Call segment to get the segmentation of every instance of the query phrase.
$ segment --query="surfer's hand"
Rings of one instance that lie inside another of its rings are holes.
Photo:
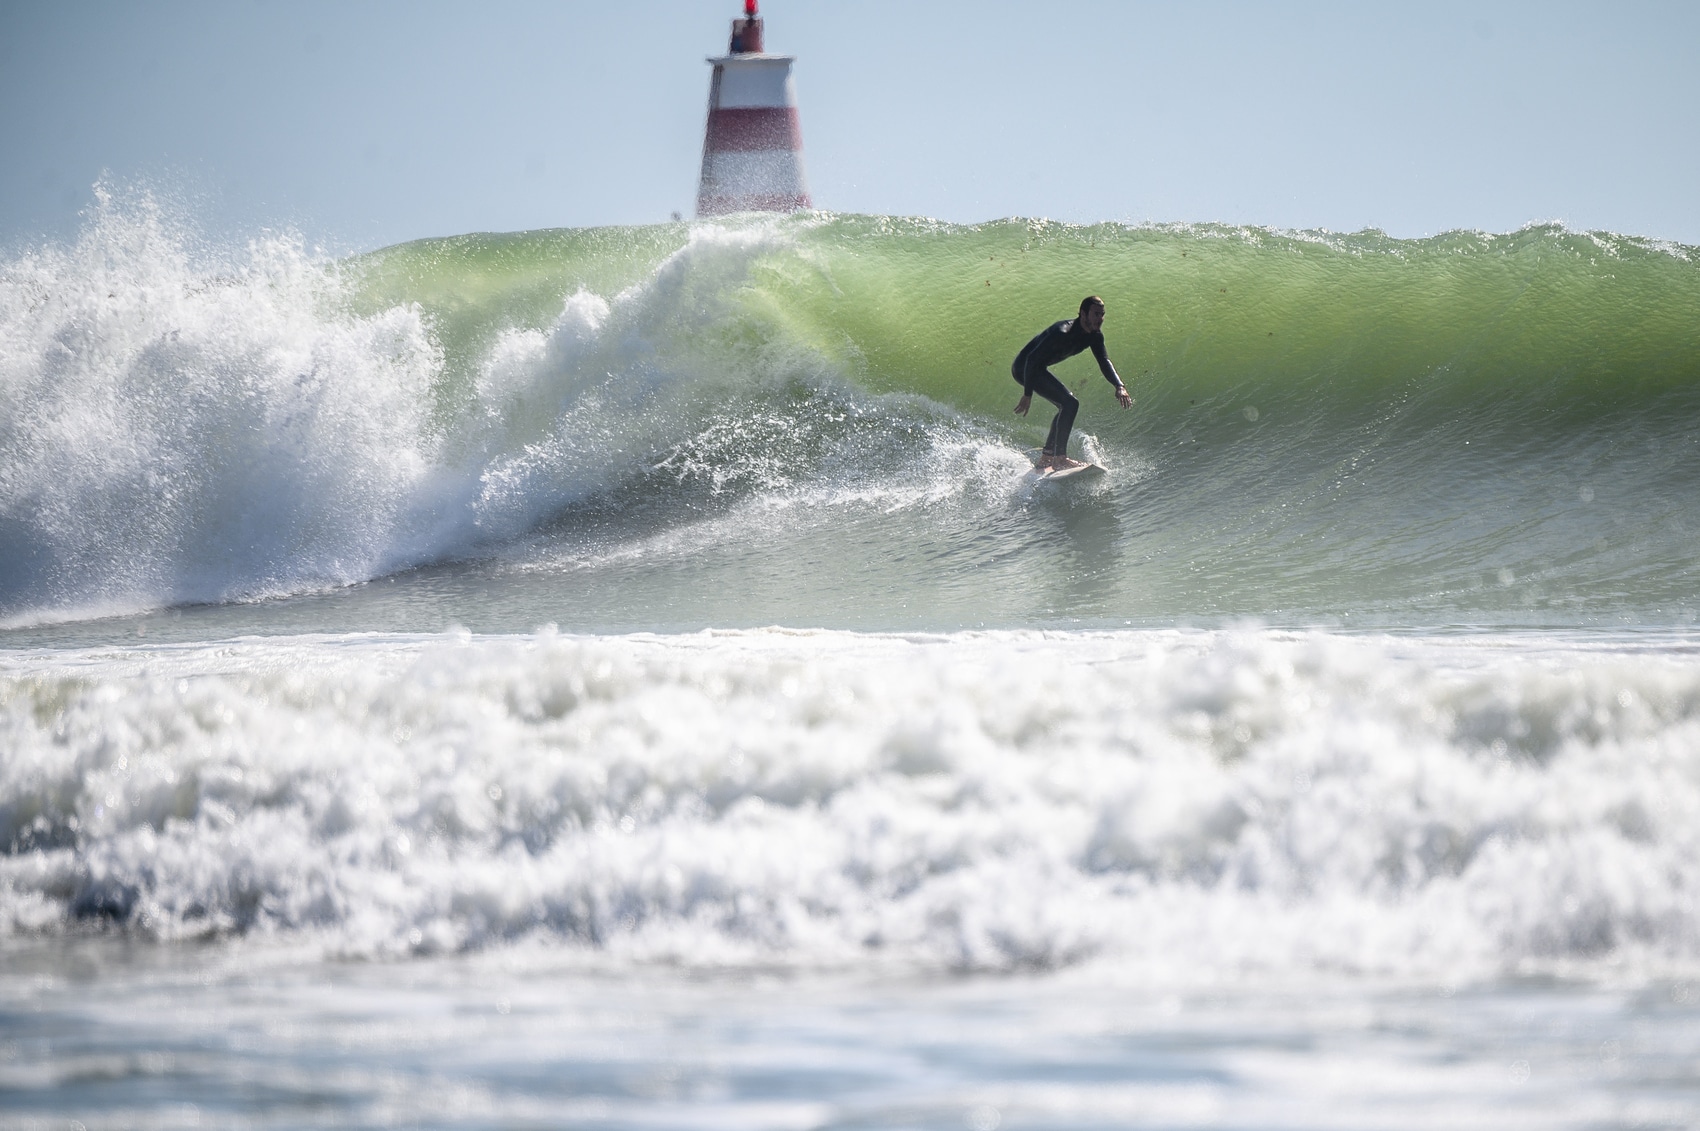
[[[1031,395],[1027,394],[1020,399],[1014,409],[1014,414],[1025,416],[1029,410],[1031,399]]]
[[[1125,386],[1118,386],[1115,393],[1116,399],[1123,408],[1132,407],[1133,399]]]

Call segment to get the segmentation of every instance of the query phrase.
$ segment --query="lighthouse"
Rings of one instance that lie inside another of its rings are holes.
[[[728,54],[707,60],[713,65],[697,209],[699,217],[742,211],[792,211],[812,207],[803,172],[801,134],[792,72],[793,56],[765,53],[763,46],[763,22],[757,13],[757,0],[745,0],[743,18],[733,20]]]

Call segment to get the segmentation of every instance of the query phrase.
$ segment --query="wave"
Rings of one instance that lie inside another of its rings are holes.
[[[544,632],[524,638],[296,638],[195,647],[11,654],[0,674],[0,714],[9,752],[0,773],[0,934],[51,938],[109,930],[154,939],[253,938],[345,955],[401,956],[539,943],[598,960],[686,965],[1014,970],[1102,963],[1135,976],[1183,982],[1329,971],[1446,982],[1545,972],[1604,978],[1677,976],[1700,963],[1700,909],[1692,900],[1700,681],[1691,650],[1572,638],[1380,638],[1258,631],[896,636],[796,631],[590,638]]]
[[[1018,220],[975,226],[831,215],[423,240],[338,262],[307,253],[298,238],[266,237],[209,265],[151,203],[103,197],[76,245],[26,253],[0,271],[0,616],[14,624],[198,602],[243,601],[343,586],[433,562],[534,552],[531,563],[616,561],[645,545],[737,541],[753,507],[815,507],[818,558],[869,505],[912,514],[864,549],[871,564],[953,522],[944,556],[1029,563],[1051,535],[1019,534],[1008,515],[1033,509],[1021,455],[1043,426],[1013,421],[1008,361],[1027,336],[1095,290],[1108,300],[1110,345],[1139,402],[1117,413],[1087,364],[1061,368],[1087,401],[1080,425],[1092,453],[1120,473],[1096,505],[1117,531],[1101,549],[1140,571],[1139,586],[1052,612],[1097,618],[1254,615],[1279,618],[1692,620],[1700,402],[1700,274],[1692,248],[1544,225],[1501,236],[1458,232],[1424,240],[1197,225],[1082,227]],[[972,572],[953,575],[964,624],[993,619],[1008,585],[977,586]],[[988,530],[1004,542],[982,554],[967,547]]]

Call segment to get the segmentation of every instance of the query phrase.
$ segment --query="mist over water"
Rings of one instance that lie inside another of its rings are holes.
[[[281,234],[211,250],[148,199],[104,193],[78,240],[0,263],[0,1096],[0,1127],[71,1116],[90,1126],[160,1122],[162,1094],[229,1121],[630,1126],[1687,1126],[1695,1121],[1690,1056],[1700,957],[1695,529],[1700,528],[1700,275],[1693,248],[1548,226],[1418,240],[1200,225],[1076,227],[1016,219],[974,226],[824,213],[624,229],[465,235],[332,260]],[[1111,474],[1077,486],[1035,483],[1028,460],[1050,410],[1017,420],[1010,357],[1089,290],[1107,299],[1109,350],[1138,401],[1123,413],[1087,358],[1059,369],[1081,396],[1080,448]]]

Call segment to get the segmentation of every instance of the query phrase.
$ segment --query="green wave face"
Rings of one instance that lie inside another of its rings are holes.
[[[826,389],[852,389],[867,435],[856,441],[871,473],[918,474],[867,437],[899,432],[914,442],[961,429],[1013,451],[1039,442],[1050,409],[1017,420],[1009,363],[1024,341],[1094,292],[1106,300],[1109,350],[1138,403],[1121,412],[1086,354],[1057,368],[1084,401],[1077,429],[1116,473],[1097,495],[1023,501],[1020,518],[971,510],[917,520],[904,537],[931,545],[939,574],[921,568],[904,583],[929,592],[940,623],[985,623],[1011,592],[1032,592],[1014,620],[1235,615],[1383,621],[1565,620],[1689,621],[1697,601],[1691,551],[1700,494],[1700,271],[1693,249],[1619,236],[1535,226],[1509,235],[1457,232],[1422,240],[1213,226],[1081,227],[1021,219],[968,227],[887,217],[740,218],[725,224],[461,237],[389,248],[353,265],[367,309],[414,301],[427,313],[446,352],[437,399],[446,427],[474,404],[477,375],[503,333],[550,330],[566,297],[588,291],[611,301],[624,351],[598,355],[599,377],[630,384],[654,367],[696,375],[713,394],[634,412],[680,412],[684,435],[727,406],[729,442],[703,458],[739,480],[740,436],[806,471],[854,462],[812,418]],[[875,536],[824,622],[903,621],[864,581],[891,547]],[[688,519],[652,510],[668,485],[640,474],[627,485],[661,526]],[[1042,548],[1063,545],[1079,584],[1059,595]],[[809,557],[812,536],[832,542],[859,519],[844,512],[793,548]],[[988,536],[1008,544],[983,556],[961,549]],[[582,518],[567,504],[553,529],[570,531]]]
[[[1534,228],[1504,237],[1460,232],[1422,241],[1396,241],[1376,233],[1318,237],[1209,226],[1170,228],[1079,227],[1012,221],[966,230],[857,218],[809,231],[806,246],[820,255],[819,279],[798,288],[797,305],[823,334],[841,333],[867,360],[872,381],[988,412],[1002,407],[1007,391],[980,378],[1004,375],[1015,350],[1043,323],[1070,315],[1084,293],[1100,293],[1110,307],[1106,333],[1123,368],[1144,390],[1148,415],[1175,416],[1194,401],[1252,396],[1305,409],[1359,407],[1410,394],[1477,400],[1496,396],[1601,397],[1634,397],[1694,380],[1700,350],[1700,274],[1684,253],[1627,239]]]
[[[1194,401],[1221,403],[1249,397],[1310,412],[1385,407],[1389,398],[1468,401],[1482,408],[1507,399],[1579,417],[1692,384],[1700,362],[1700,277],[1691,248],[1541,226],[1502,236],[1457,232],[1422,240],[1396,240],[1372,231],[1344,236],[1203,225],[1172,227],[1077,226],[1014,220],[970,227],[876,217],[765,221],[781,237],[752,258],[739,298],[756,334],[787,335],[836,359],[871,391],[919,393],[969,412],[1006,412],[1008,364],[1025,339],[1094,292],[1107,300],[1111,354],[1145,405],[1139,421],[1186,416]],[[451,357],[473,365],[495,331],[514,326],[547,327],[565,296],[581,288],[606,296],[643,282],[691,237],[687,224],[654,227],[453,237],[390,248],[359,261],[367,307],[417,301],[433,315]],[[1097,374],[1088,357],[1062,367],[1072,385]]]

